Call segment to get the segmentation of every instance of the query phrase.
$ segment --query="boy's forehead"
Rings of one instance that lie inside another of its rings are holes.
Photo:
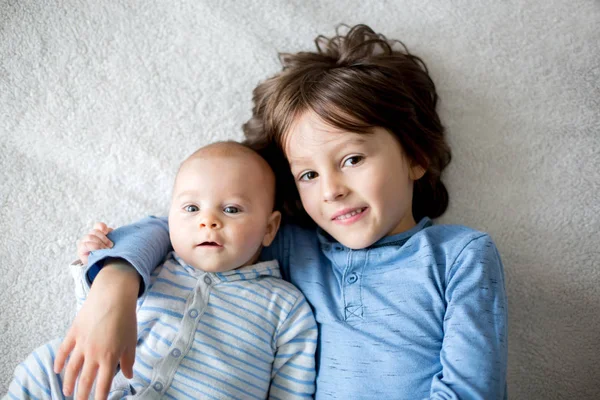
[[[305,152],[310,153],[314,151],[311,147],[318,149],[324,146],[328,146],[335,145],[339,143],[354,142],[361,144],[367,140],[367,136],[363,133],[349,131],[333,125],[323,119],[313,112],[305,112],[296,118],[284,138],[284,147],[287,155],[293,152]]]

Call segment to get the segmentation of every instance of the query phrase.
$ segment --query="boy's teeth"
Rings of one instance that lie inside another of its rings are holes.
[[[362,212],[363,210],[364,212],[364,208],[361,208],[337,217],[336,219],[341,220],[343,220],[349,218]]]

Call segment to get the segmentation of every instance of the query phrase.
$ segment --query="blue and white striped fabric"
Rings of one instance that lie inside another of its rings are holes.
[[[224,399],[283,399],[312,398],[315,388],[315,352],[317,340],[317,328],[311,309],[300,291],[288,282],[282,281],[277,261],[263,262],[236,270],[220,273],[207,273],[188,266],[172,252],[164,264],[152,273],[150,287],[138,301],[138,342],[134,367],[134,378],[126,382],[120,373],[113,383],[110,398],[119,398]],[[17,367],[8,398],[55,398],[49,395],[59,387],[61,376],[52,373],[51,364],[57,342],[50,346],[43,346]],[[82,303],[88,290],[83,273],[85,267],[75,263],[70,266],[75,277],[78,306]]]

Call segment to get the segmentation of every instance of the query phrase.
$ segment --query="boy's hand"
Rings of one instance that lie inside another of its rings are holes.
[[[84,265],[87,263],[90,252],[102,249],[110,248],[114,245],[107,236],[114,229],[107,227],[106,223],[100,222],[94,225],[93,229],[79,240],[77,240],[77,256]]]
[[[124,261],[106,264],[95,279],[85,302],[76,317],[57,353],[53,369],[57,374],[64,368],[66,359],[70,357],[65,370],[63,391],[66,396],[72,395],[77,377],[79,376],[77,399],[88,399],[94,381],[97,376],[95,400],[103,400],[107,398],[118,363],[126,378],[132,378],[137,336],[136,303],[140,282],[140,278],[136,270]]]

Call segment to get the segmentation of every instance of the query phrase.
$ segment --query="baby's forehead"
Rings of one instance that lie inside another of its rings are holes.
[[[216,149],[200,149],[182,163],[177,175],[174,192],[183,191],[188,186],[200,181],[204,183],[209,181],[225,189],[229,188],[238,193],[246,192],[246,197],[275,197],[275,179],[273,171],[265,160],[252,150],[246,148],[242,149]]]
[[[206,173],[218,173],[225,170],[229,171],[233,170],[242,171],[247,176],[264,176],[272,173],[271,169],[261,156],[255,153],[242,151],[224,152],[216,152],[208,151],[206,152],[196,152],[181,164],[180,171],[185,170],[201,174]]]

